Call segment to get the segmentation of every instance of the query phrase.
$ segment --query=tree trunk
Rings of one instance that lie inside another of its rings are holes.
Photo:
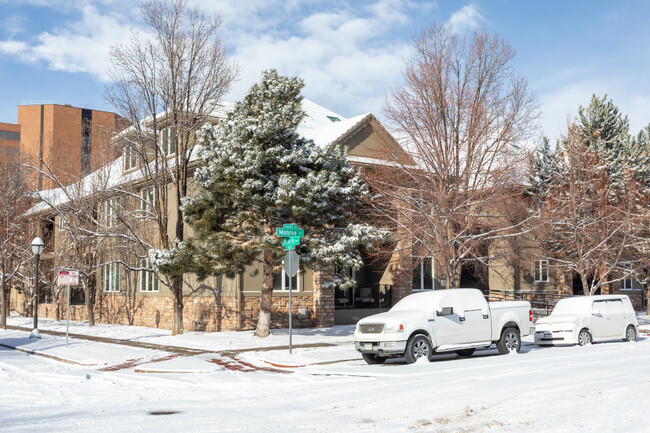
[[[95,326],[94,309],[94,299],[92,287],[95,287],[90,277],[88,282],[84,286],[84,294],[86,302],[87,315],[88,321],[88,326],[91,327]]]
[[[176,278],[172,279],[172,289],[174,309],[174,313],[172,327],[172,335],[178,335],[183,334],[183,305],[182,278]]]
[[[273,294],[273,276],[272,271],[274,263],[273,254],[271,250],[264,250],[263,259],[264,259],[263,270],[263,282],[259,315],[255,335],[259,337],[268,337],[270,334],[270,328]]]
[[[58,322],[60,322],[61,317],[60,316],[60,294],[57,294],[55,298],[55,320]]]
[[[580,276],[583,287],[583,292],[585,296],[590,296],[591,294],[591,289],[588,284],[586,276],[583,275],[585,274],[581,274]]]

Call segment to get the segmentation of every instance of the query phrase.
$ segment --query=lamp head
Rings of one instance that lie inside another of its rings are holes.
[[[39,256],[42,252],[44,247],[44,243],[42,239],[40,237],[36,237],[32,242],[31,247],[32,247],[32,251],[35,256]]]

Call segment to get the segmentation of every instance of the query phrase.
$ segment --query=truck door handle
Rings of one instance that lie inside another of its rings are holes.
[[[488,319],[489,317],[489,315],[485,314],[483,316],[484,319]]]

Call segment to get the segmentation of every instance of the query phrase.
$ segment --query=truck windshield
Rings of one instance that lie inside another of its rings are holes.
[[[425,293],[417,293],[407,296],[401,300],[394,306],[391,309],[391,311],[418,310],[433,310],[438,304],[441,297],[442,293],[438,292],[427,292]]]

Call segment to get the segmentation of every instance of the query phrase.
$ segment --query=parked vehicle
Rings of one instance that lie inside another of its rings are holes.
[[[387,312],[367,317],[359,321],[354,334],[355,346],[368,364],[380,364],[390,357],[404,357],[407,363],[412,363],[421,357],[427,357],[430,361],[434,352],[455,352],[460,356],[471,356],[476,348],[488,347],[495,342],[500,353],[519,352],[521,345],[521,336],[530,335],[532,322],[532,311],[529,301],[511,301],[488,303],[480,290],[474,289],[451,289],[416,293],[405,297]]]
[[[535,342],[540,345],[569,344],[575,344],[584,345],[607,340],[622,339],[629,341],[636,341],[638,334],[638,325],[635,313],[631,303],[627,295],[597,295],[595,296],[581,296],[562,299],[555,306],[550,316],[538,319],[535,325]]]

